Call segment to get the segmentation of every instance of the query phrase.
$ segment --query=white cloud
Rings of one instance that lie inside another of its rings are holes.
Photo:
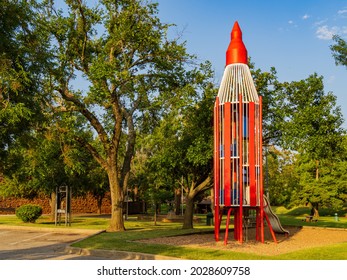
[[[332,39],[333,35],[337,34],[339,30],[340,29],[336,26],[334,26],[330,28],[326,25],[325,25],[317,28],[316,33],[318,39],[327,40],[328,40]]]
[[[328,77],[327,82],[327,83],[331,84],[332,82],[333,84],[336,79],[335,75],[332,75]]]
[[[319,26],[327,22],[328,20],[329,19],[325,19],[317,21],[314,23],[314,26]]]
[[[305,20],[311,17],[310,15],[306,14],[303,16],[302,15],[302,19]]]
[[[347,9],[342,9],[344,10],[339,10],[337,13],[340,15],[347,13]]]
[[[293,24],[294,23],[291,19],[290,21],[289,19],[288,24]]]

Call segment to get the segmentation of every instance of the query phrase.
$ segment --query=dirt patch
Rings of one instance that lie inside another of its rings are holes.
[[[302,228],[296,227],[285,227],[290,233],[288,237],[282,234],[276,234],[277,244],[274,242],[268,229],[266,227],[264,232],[265,238],[265,243],[255,242],[255,229],[248,229],[248,240],[241,244],[238,242],[233,240],[233,232],[229,230],[229,237],[228,244],[224,246],[224,234],[221,234],[220,241],[216,242],[214,239],[214,234],[196,234],[181,236],[157,238],[145,240],[139,240],[139,242],[180,246],[207,248],[222,250],[230,250],[239,252],[270,256],[282,254],[303,249],[347,242],[347,230],[339,229],[329,229],[312,227],[306,227]]]

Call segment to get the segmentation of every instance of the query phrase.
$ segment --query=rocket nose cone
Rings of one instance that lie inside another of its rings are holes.
[[[236,21],[231,32],[231,40],[228,48],[226,54],[226,65],[237,63],[242,63],[247,64],[247,50],[242,40],[242,32],[239,25],[237,21]]]
[[[242,40],[242,32],[239,25],[237,21],[234,24],[233,28],[231,32],[231,40],[235,39],[239,39]]]

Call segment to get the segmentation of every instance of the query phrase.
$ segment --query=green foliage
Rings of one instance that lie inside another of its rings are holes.
[[[158,17],[158,5],[149,1],[129,0],[112,1],[102,0],[95,6],[89,2],[70,0],[65,2],[65,11],[58,10],[52,1],[48,1],[45,28],[50,32],[50,52],[53,64],[47,84],[51,91],[52,105],[54,112],[60,112],[71,116],[70,123],[61,123],[68,139],[76,141],[90,153],[107,174],[111,192],[112,206],[111,230],[123,230],[122,201],[130,174],[131,162],[134,156],[138,132],[150,129],[165,106],[166,101],[183,87],[182,78],[187,73],[185,66],[194,57],[187,54],[185,46],[176,39],[168,39],[167,32],[171,24],[163,24]],[[85,82],[78,83],[77,89],[74,80],[77,76]],[[84,83],[88,88],[78,86]]]
[[[347,45],[346,41],[339,36],[338,35],[334,35],[333,38],[336,44],[331,46],[330,47],[333,57],[335,60],[336,65],[342,65],[347,67]]]
[[[318,160],[328,158],[333,158],[341,151],[342,137],[344,131],[342,127],[343,119],[341,112],[340,107],[336,106],[336,96],[330,92],[324,93],[323,77],[313,74],[306,79],[296,82],[284,83],[282,88],[283,108],[282,108],[285,113],[284,121],[282,124],[282,146],[308,155],[312,159]]]
[[[16,209],[16,216],[24,222],[27,223],[35,223],[35,222],[42,214],[42,209],[40,206],[36,205],[26,204],[28,205],[23,205]]]
[[[282,85],[277,79],[277,73],[275,68],[272,66],[269,72],[264,72],[259,69],[254,69],[255,65],[251,63],[250,68],[251,72],[258,94],[258,95],[262,96],[263,116],[263,141],[264,145],[274,144],[278,145],[281,141],[281,138],[283,131],[282,125],[285,118],[284,114],[283,105],[284,102],[283,97],[281,94]]]
[[[319,161],[319,165],[317,167],[317,161],[313,161],[301,156],[297,168],[300,175],[300,187],[294,195],[292,201],[296,204],[303,204],[307,202],[322,207],[330,208],[334,211],[340,210],[342,209],[347,197],[347,186],[346,175],[347,169],[346,161],[332,161],[327,159]],[[318,180],[317,177],[317,171],[318,173]]]
[[[2,160],[8,155],[8,151],[19,141],[23,146],[27,144],[30,134],[32,128],[43,122],[44,112],[42,105],[44,95],[42,89],[42,74],[46,60],[44,48],[46,46],[47,38],[45,34],[39,27],[41,20],[37,13],[41,6],[33,1],[16,1],[0,0],[1,9],[0,14],[0,83],[0,160],[3,165]]]
[[[298,205],[309,202],[317,209],[319,205],[328,206],[340,210],[346,194],[343,172],[346,153],[344,138],[345,131],[342,127],[343,119],[340,108],[336,104],[336,97],[332,92],[324,93],[323,78],[315,74],[311,75],[306,79],[298,81],[279,83],[274,76],[275,72],[268,74],[255,71],[254,75],[261,91],[265,93],[264,102],[265,141],[277,145],[268,147],[269,151],[267,156],[268,166],[265,176],[267,178],[272,202],[278,205]],[[269,91],[269,81],[272,89],[271,95]]]
[[[299,175],[295,169],[295,163],[297,155],[289,151],[281,150],[273,146],[269,146],[265,152],[266,162],[264,166],[265,177],[264,175],[265,180],[264,184],[265,192],[269,191],[270,197],[271,205],[282,205],[287,206],[291,205],[293,193],[299,188]]]

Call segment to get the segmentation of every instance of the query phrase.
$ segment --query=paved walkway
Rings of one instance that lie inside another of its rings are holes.
[[[99,231],[84,230],[67,228],[43,228],[0,225],[0,260],[33,260],[56,259],[94,259],[89,256],[82,256],[78,254],[71,254],[66,252],[66,248],[69,244],[98,233]]]
[[[0,260],[65,260],[69,259],[82,260],[110,260],[114,259],[133,260],[140,260],[175,259],[164,256],[112,250],[91,250],[72,247],[71,244],[93,235],[98,234],[103,231],[95,230],[86,230],[61,227],[53,228],[41,228],[16,226],[0,225]]]

